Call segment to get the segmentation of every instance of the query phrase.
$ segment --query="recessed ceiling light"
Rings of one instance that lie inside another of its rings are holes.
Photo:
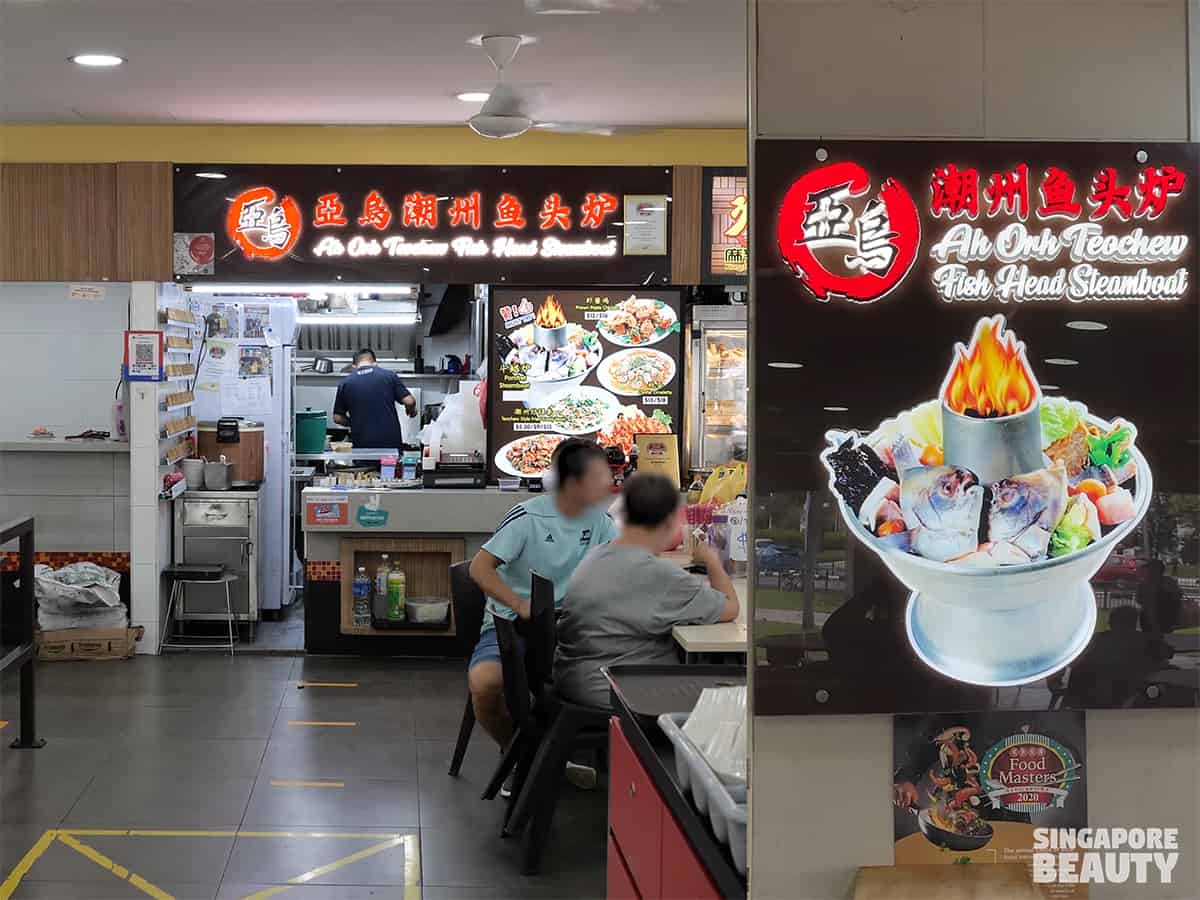
[[[803,364],[798,362],[770,362],[766,365],[771,368],[782,369],[799,369],[803,367]]]
[[[1048,358],[1044,360],[1045,364],[1056,366],[1076,366],[1080,364],[1077,360],[1069,358]]]
[[[489,99],[490,94],[486,92],[473,91],[469,92],[463,92],[456,95],[457,99],[464,102],[480,103],[485,102]]]
[[[225,173],[209,171],[199,172],[195,173],[195,177],[208,179],[218,180],[228,178]]]
[[[70,57],[70,61],[80,66],[93,67],[115,67],[123,64],[126,60],[122,57],[110,54],[96,53],[85,53]]]
[[[1102,331],[1107,330],[1108,326],[1104,323],[1087,320],[1075,320],[1067,323],[1066,327],[1074,330],[1085,331]]]
[[[826,406],[822,409],[829,412],[847,412],[849,408],[842,406]]]

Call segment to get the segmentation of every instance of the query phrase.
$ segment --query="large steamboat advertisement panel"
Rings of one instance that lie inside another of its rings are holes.
[[[759,141],[755,161],[755,391],[757,539],[757,710],[764,713],[963,710],[994,705],[1067,708],[1195,705],[1200,648],[1200,547],[1197,262],[1197,146],[1188,144],[857,142]]]

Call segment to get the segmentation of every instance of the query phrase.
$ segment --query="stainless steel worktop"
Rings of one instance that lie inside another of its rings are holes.
[[[59,437],[52,438],[28,438],[5,440],[0,440],[0,452],[60,452],[83,453],[128,453],[130,445],[126,442],[107,440],[69,440]]]

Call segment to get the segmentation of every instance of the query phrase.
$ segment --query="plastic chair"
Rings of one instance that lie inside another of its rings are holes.
[[[479,638],[486,602],[485,596],[469,574],[470,561],[464,561],[450,566],[451,595],[460,654],[468,661]],[[458,735],[449,770],[451,776],[458,776],[475,723],[475,718],[471,697],[468,691]]]

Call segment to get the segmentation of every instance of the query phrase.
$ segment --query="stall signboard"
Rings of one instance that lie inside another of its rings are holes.
[[[663,284],[669,280],[668,222],[672,175],[670,167],[193,165],[176,167],[174,186],[175,275],[179,279],[312,283],[377,281],[390,282]],[[641,237],[625,239],[625,217],[634,197]]]
[[[779,582],[757,605],[757,620],[772,623],[756,684],[756,709],[769,712],[928,711],[987,708],[998,703],[1023,707],[1193,706],[1200,691],[1199,644],[1184,632],[1200,623],[1198,466],[1200,435],[1200,314],[1197,307],[1197,146],[1188,144],[856,142],[759,141],[756,148],[755,392],[758,583]],[[819,653],[820,666],[789,666],[795,654]]]
[[[573,289],[533,288],[529,289],[494,289],[491,298],[489,381],[489,440],[492,478],[541,478],[556,446],[571,435],[595,440],[605,447],[619,447],[628,455],[633,450],[637,434],[677,434],[681,410],[682,372],[681,298],[678,291],[618,288]]]
[[[1085,713],[1077,711],[994,712],[922,716],[896,716],[893,729],[892,801],[896,865],[1025,864],[1048,898],[1086,898],[1090,892],[1087,881],[1040,877],[1049,866],[1034,854],[1054,853],[1056,871],[1073,859],[1076,873],[1080,870],[1077,842],[1051,839],[1087,828],[1087,782]]]
[[[706,283],[723,283],[744,284],[748,281],[749,215],[747,170],[743,168],[704,168],[702,189],[703,205],[702,227],[703,235],[702,266],[702,280]]]

